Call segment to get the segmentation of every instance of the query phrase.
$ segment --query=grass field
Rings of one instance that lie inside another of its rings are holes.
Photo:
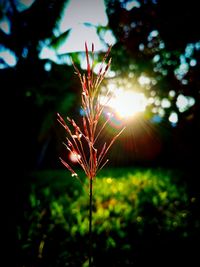
[[[197,206],[197,199],[188,192],[187,187],[181,179],[181,173],[176,171],[157,169],[112,168],[108,168],[103,170],[95,180],[94,185],[93,212],[93,244],[94,266],[143,266],[147,263],[162,267],[162,261],[169,264],[173,261],[178,264],[195,261],[198,253],[194,242],[199,239],[199,220]],[[83,173],[78,172],[86,189],[84,190],[82,186],[68,171],[58,170],[47,170],[30,174],[19,197],[18,206],[17,243],[18,266],[46,266],[50,267],[65,266],[87,266],[88,248],[88,215],[89,199],[87,191],[88,182]]]

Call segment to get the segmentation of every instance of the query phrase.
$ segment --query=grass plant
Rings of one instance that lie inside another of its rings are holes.
[[[108,71],[111,63],[111,57],[106,64],[110,52],[111,46],[108,50],[104,57],[98,73],[95,77],[94,72],[94,44],[92,44],[92,63],[90,60],[87,44],[85,42],[85,49],[87,65],[87,73],[82,75],[74,63],[73,63],[76,73],[79,77],[82,89],[81,94],[82,107],[83,114],[82,121],[82,125],[80,126],[76,123],[74,119],[67,117],[67,121],[70,123],[71,129],[60,114],[58,114],[58,121],[63,126],[67,133],[67,142],[63,144],[67,147],[66,148],[73,156],[84,171],[89,180],[89,266],[92,267],[92,209],[93,187],[93,181],[97,174],[109,161],[106,157],[109,150],[119,135],[123,132],[124,128],[123,128],[112,137],[109,144],[103,143],[100,149],[98,151],[97,144],[101,134],[105,129],[111,117],[111,116],[99,127],[100,123],[99,123],[106,103],[102,104],[100,100],[101,94],[101,88],[100,86]],[[77,173],[64,159],[60,158],[63,165],[70,171],[72,175],[80,180]],[[105,95],[106,102],[112,97],[108,89]]]

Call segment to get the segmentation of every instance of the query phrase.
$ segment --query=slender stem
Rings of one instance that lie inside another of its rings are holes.
[[[93,186],[93,178],[90,178],[90,185],[89,200],[89,267],[92,267],[92,196],[93,190],[92,192]]]

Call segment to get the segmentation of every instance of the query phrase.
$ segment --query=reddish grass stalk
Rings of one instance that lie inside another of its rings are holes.
[[[104,160],[110,148],[121,133],[123,132],[124,128],[117,133],[112,139],[108,145],[105,142],[99,152],[95,147],[96,142],[109,121],[109,118],[97,132],[97,127],[104,108],[100,103],[99,99],[100,91],[100,85],[106,74],[107,73],[111,63],[111,58],[104,68],[104,65],[109,55],[111,47],[110,46],[104,57],[98,73],[96,77],[94,77],[93,69],[94,65],[94,46],[92,43],[92,65],[90,62],[89,54],[87,45],[85,42],[85,48],[87,64],[87,73],[82,75],[76,65],[72,62],[75,70],[80,80],[82,88],[81,98],[82,102],[82,108],[85,114],[82,119],[82,127],[79,127],[74,120],[67,117],[67,120],[71,126],[69,128],[68,126],[63,118],[58,114],[57,121],[63,126],[67,133],[67,142],[65,145],[67,149],[76,157],[77,161],[84,171],[89,180],[89,251],[89,267],[92,267],[92,214],[93,180],[96,176],[97,172],[103,168],[108,163],[108,159]],[[70,165],[60,158],[62,163],[72,174],[72,175],[79,179],[77,174]],[[108,96],[109,93],[105,94]],[[88,155],[89,150],[89,157]]]

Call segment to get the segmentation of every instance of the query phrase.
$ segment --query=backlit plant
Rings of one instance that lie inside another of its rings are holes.
[[[108,50],[104,57],[101,65],[98,74],[94,76],[94,44],[92,44],[92,62],[90,62],[89,54],[87,45],[85,42],[85,49],[87,65],[87,73],[82,75],[77,67],[73,64],[75,70],[80,80],[82,89],[81,96],[83,116],[82,119],[82,125],[79,126],[74,119],[67,117],[70,127],[67,124],[63,118],[58,113],[58,121],[65,129],[67,133],[67,141],[65,145],[68,151],[75,157],[77,162],[81,166],[89,180],[89,242],[90,246],[89,259],[89,267],[92,263],[92,242],[91,238],[92,232],[92,203],[93,185],[93,181],[96,176],[97,172],[103,168],[107,164],[108,160],[106,156],[109,150],[115,141],[125,128],[122,128],[111,140],[109,144],[103,143],[100,149],[97,149],[97,141],[99,141],[100,136],[111,118],[110,115],[107,120],[100,126],[100,119],[104,110],[104,107],[106,103],[102,104],[101,97],[101,88],[100,86],[108,71],[111,63],[111,57],[106,64],[106,61],[110,52],[111,46]],[[78,177],[77,173],[74,170],[66,161],[61,158],[60,159],[62,163],[72,174],[72,176]],[[106,102],[111,98],[110,93],[108,89],[105,96]]]

